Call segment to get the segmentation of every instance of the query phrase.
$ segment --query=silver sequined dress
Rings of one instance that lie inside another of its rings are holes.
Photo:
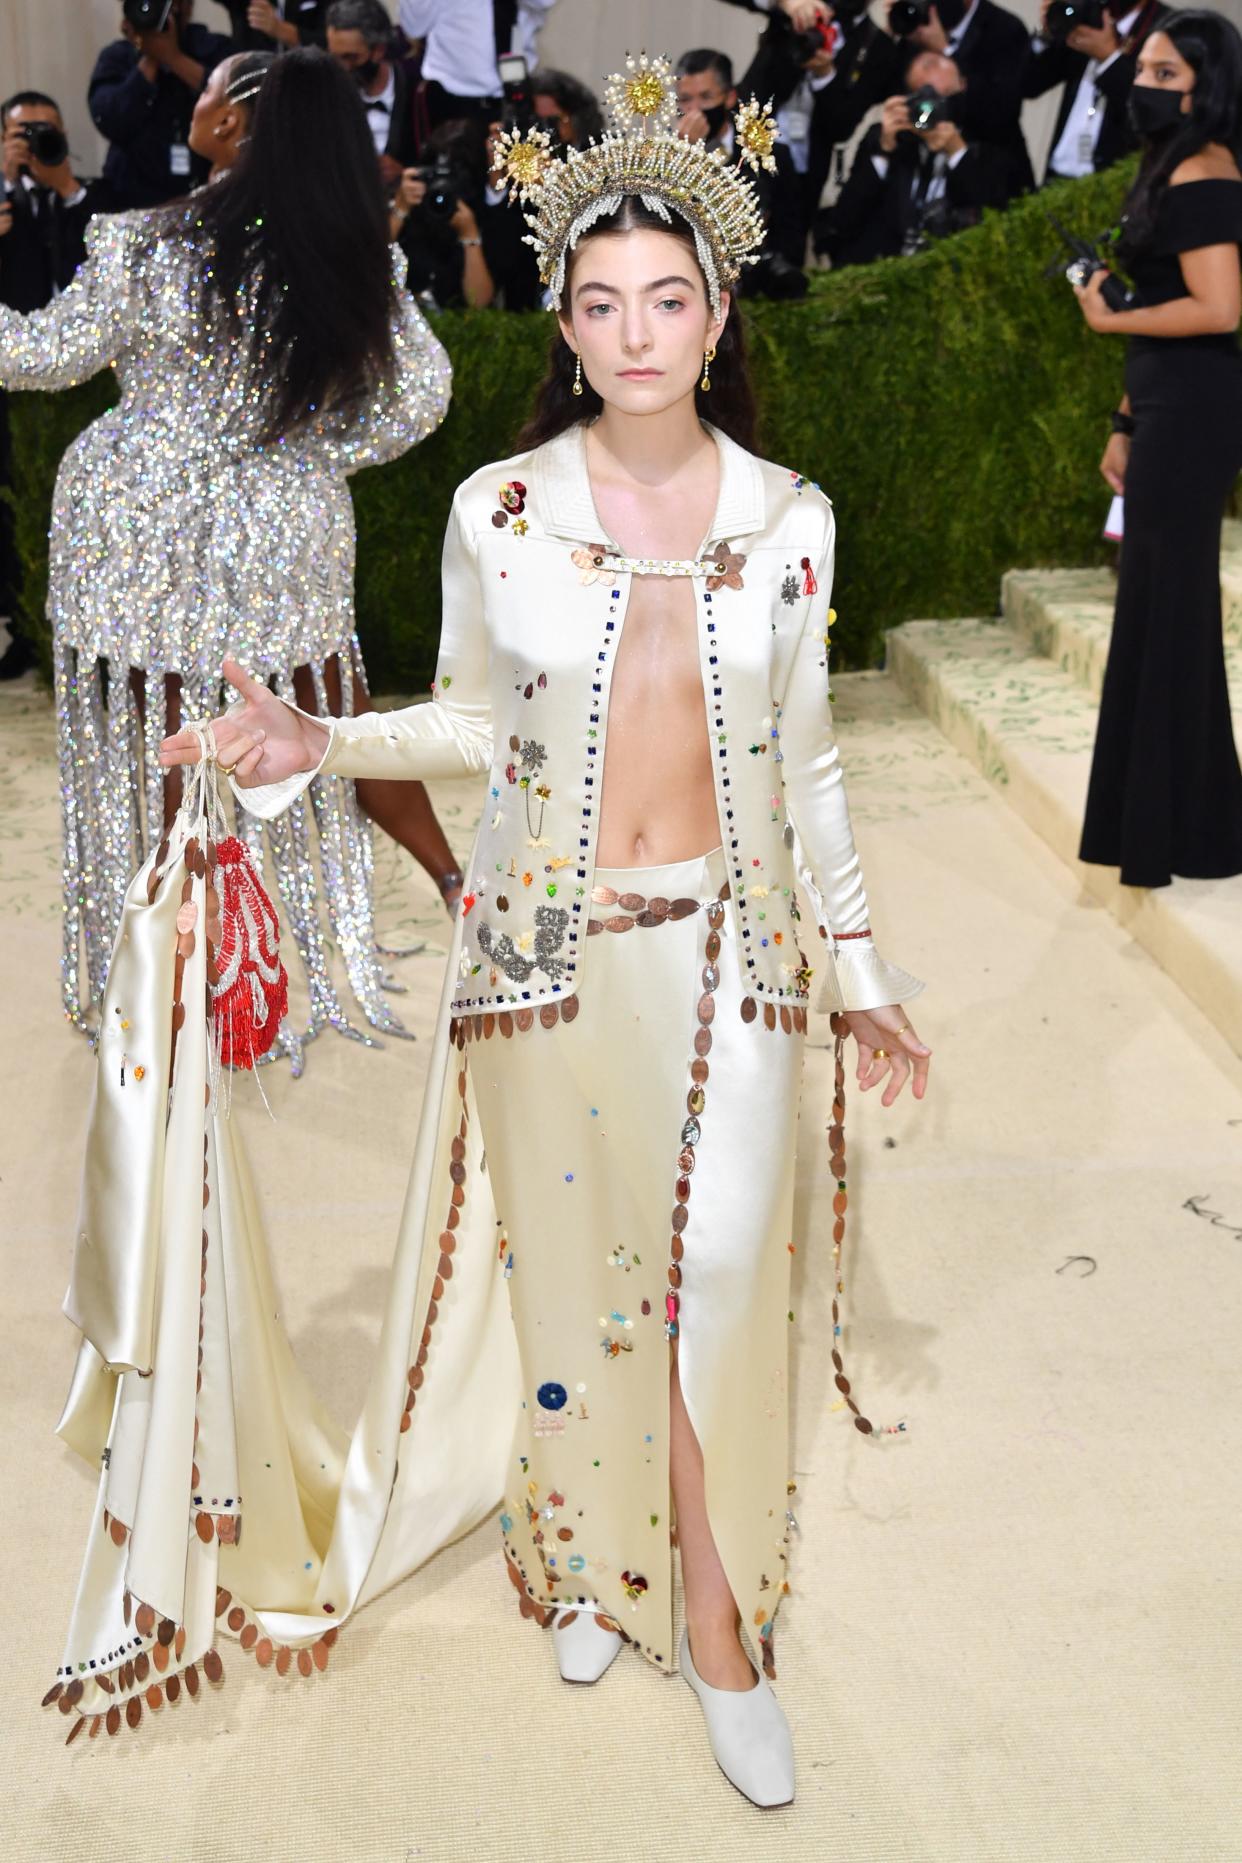
[[[400,455],[436,428],[449,405],[451,369],[446,353],[404,290],[394,328],[397,364],[393,386],[350,414],[331,414],[270,446],[255,445],[261,412],[242,337],[232,345],[204,332],[197,304],[198,256],[153,212],[97,217],[88,231],[89,258],[64,294],[30,316],[0,306],[0,386],[27,390],[67,388],[112,365],[120,388],[119,403],[82,432],[66,451],[56,483],[51,529],[48,613],[53,628],[64,833],[63,1004],[77,1024],[100,999],[127,883],[162,822],[162,776],[155,753],[164,730],[164,675],[180,676],[185,717],[217,712],[224,650],[291,698],[295,667],[310,666],[321,712],[327,710],[323,667],[332,654],[362,667],[354,619],[355,528],[347,474]],[[267,851],[307,973],[311,1020],[300,1036],[286,1026],[281,1043],[299,1068],[301,1039],[328,1024],[350,1029],[328,966],[328,940],[339,947],[354,995],[372,1025],[397,1030],[374,949],[370,832],[350,784],[326,780],[267,836]],[[145,678],[145,727],[128,676],[133,667]],[[238,827],[258,852],[262,826],[244,815]],[[317,865],[327,925],[315,905]],[[351,707],[352,680],[341,678],[345,707]]]

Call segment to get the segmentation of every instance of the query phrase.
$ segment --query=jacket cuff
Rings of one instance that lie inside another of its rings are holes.
[[[289,808],[319,774],[324,773],[337,743],[337,722],[335,718],[308,714],[288,700],[283,700],[290,710],[326,728],[328,734],[324,752],[314,769],[302,772],[276,783],[241,787],[231,775],[228,780],[235,799],[251,814],[262,819],[273,819]]]
[[[842,1010],[865,1011],[909,1000],[925,987],[922,981],[882,958],[869,939],[852,939],[832,946],[812,1007],[820,1013]]]

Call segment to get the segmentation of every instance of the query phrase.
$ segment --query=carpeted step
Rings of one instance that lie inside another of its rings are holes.
[[[1090,895],[1102,902],[1208,1016],[1237,1051],[1242,1052],[1242,942],[1236,930],[1242,919],[1242,879],[1208,882],[1178,880],[1170,887],[1148,891],[1121,886],[1113,870],[1077,864],[1077,851],[1096,723],[1096,700],[1079,679],[1036,651],[1018,630],[992,620],[910,622],[889,632],[887,665],[903,689],[1002,792],[1017,812],[1066,862],[1076,866]]]

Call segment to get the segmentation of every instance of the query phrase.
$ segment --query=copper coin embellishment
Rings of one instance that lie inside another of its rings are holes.
[[[721,943],[719,933],[711,930],[705,942],[705,955],[708,961],[714,964],[720,953]]]
[[[743,1021],[749,1024],[755,1020],[757,1013],[757,1004],[752,997],[747,996],[741,1001],[740,1012]]]
[[[176,925],[179,933],[188,933],[194,930],[198,919],[198,906],[192,901],[188,901],[179,907],[176,917]]]

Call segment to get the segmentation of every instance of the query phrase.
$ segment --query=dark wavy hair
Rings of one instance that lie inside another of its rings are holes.
[[[1123,230],[1117,249],[1122,258],[1143,248],[1152,236],[1157,212],[1173,172],[1184,161],[1212,142],[1228,147],[1236,159],[1242,160],[1242,38],[1229,20],[1214,11],[1202,10],[1170,13],[1153,30],[1164,34],[1195,73],[1190,111],[1173,132],[1148,141],[1144,147],[1137,178],[1125,204]]]
[[[353,403],[391,379],[394,365],[392,326],[396,305],[387,212],[371,134],[357,86],[324,51],[298,47],[275,60],[254,100],[250,139],[234,167],[219,181],[170,211],[170,225],[202,252],[200,303],[207,331],[247,341],[248,361],[264,401],[260,443],[270,443],[316,414]]]
[[[551,96],[559,110],[571,118],[574,130],[573,143],[578,149],[585,149],[592,139],[601,140],[606,126],[598,98],[587,85],[572,75],[554,68],[540,67],[532,74],[527,87],[532,97]]]
[[[747,361],[743,326],[735,298],[717,343],[717,353],[710,370],[711,390],[695,389],[696,412],[750,452],[755,448],[756,409]],[[552,338],[547,371],[537,390],[534,409],[515,441],[515,450],[525,450],[545,443],[577,424],[595,419],[603,410],[603,401],[584,375],[581,396],[573,394],[577,360],[558,326]],[[646,228],[672,235],[686,246],[702,279],[692,231],[684,220],[665,221],[635,196],[626,195],[615,212],[602,217],[591,227],[589,237],[616,236]],[[569,253],[562,301],[567,303],[576,253]]]

